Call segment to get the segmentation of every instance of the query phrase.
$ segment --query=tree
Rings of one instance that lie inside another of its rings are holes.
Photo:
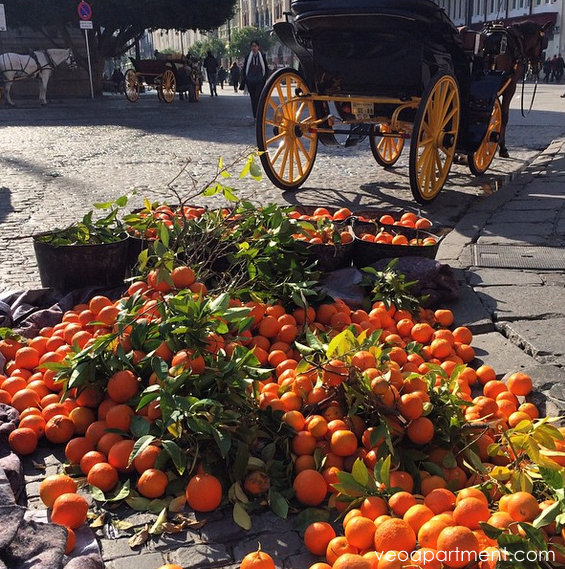
[[[198,57],[202,58],[206,57],[208,51],[211,51],[214,56],[218,59],[222,58],[226,54],[227,48],[225,42],[218,38],[211,38],[204,41],[198,41],[193,44],[190,48],[190,52]]]
[[[229,47],[229,53],[231,57],[243,58],[250,52],[250,43],[254,40],[258,41],[263,52],[266,53],[274,45],[277,40],[272,35],[270,30],[262,29],[252,26],[249,26],[239,29],[232,33],[231,41]]]
[[[145,0],[89,0],[93,10],[94,29],[90,36],[91,55],[96,79],[100,88],[105,59],[122,56],[142,37],[145,31],[158,29],[186,31],[191,29],[209,30],[217,28],[233,16],[236,0]],[[28,26],[42,33],[51,40],[56,47],[71,47],[76,55],[78,46],[74,46],[69,27],[77,27],[78,19],[77,10],[78,0],[4,0],[8,20],[13,27]],[[85,65],[85,61],[78,60],[81,65]]]

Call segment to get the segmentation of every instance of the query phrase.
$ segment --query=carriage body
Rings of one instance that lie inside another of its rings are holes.
[[[437,145],[448,158],[443,162],[448,171],[454,153],[474,154],[487,137],[500,80],[498,76],[476,71],[473,61],[476,55],[465,50],[460,34],[443,10],[429,0],[294,0],[288,21],[275,24],[274,29],[282,43],[292,50],[300,62],[300,70],[293,84],[296,109],[300,108],[299,99],[309,105],[309,119],[289,137],[303,139],[306,131],[325,144],[336,144],[336,134],[344,134],[348,128],[351,133],[347,145],[369,136],[374,156],[385,167],[396,161],[406,138],[418,138],[420,128],[428,129],[431,113],[437,121],[447,118],[443,139],[438,135]],[[429,188],[432,173],[424,173],[429,179],[425,183],[417,172],[421,151],[411,163],[411,187],[416,198],[423,202],[435,198],[445,179],[443,165],[433,189]],[[268,126],[257,124],[259,148],[268,151]],[[287,172],[269,177],[279,186],[289,190],[296,184],[283,182],[290,175],[286,163]],[[294,168],[294,179],[299,180],[310,165]],[[430,108],[439,97],[445,109]],[[307,148],[302,149],[298,141],[298,155],[310,155]],[[276,117],[261,117],[266,123],[278,122]],[[269,155],[262,161],[269,175]],[[280,127],[275,127],[276,136],[280,136]],[[301,84],[297,92],[296,81]]]
[[[159,99],[169,103],[173,103],[176,93],[183,94],[187,92],[190,100],[198,100],[200,89],[198,80],[194,75],[183,59],[140,59],[130,58],[133,67],[126,72],[124,83],[125,94],[129,101],[138,102],[140,90],[146,86],[156,89]]]

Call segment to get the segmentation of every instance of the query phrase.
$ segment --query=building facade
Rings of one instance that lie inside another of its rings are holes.
[[[542,24],[551,23],[552,27],[549,32],[549,45],[545,55],[551,57],[556,54],[565,52],[565,38],[562,31],[565,24],[565,0],[435,0],[438,5],[444,9],[456,25],[461,26],[465,25],[479,27],[486,22],[493,21],[503,21],[508,24],[529,19]]]

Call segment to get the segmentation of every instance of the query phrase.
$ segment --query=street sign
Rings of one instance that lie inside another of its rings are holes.
[[[80,29],[88,30],[89,29],[93,29],[93,22],[91,21],[81,21],[79,22],[80,26]]]
[[[77,10],[80,20],[84,21],[88,21],[91,20],[92,16],[92,10],[91,5],[84,1],[81,1],[78,5]]]
[[[4,4],[0,4],[0,31],[7,31],[6,17],[5,16]]]

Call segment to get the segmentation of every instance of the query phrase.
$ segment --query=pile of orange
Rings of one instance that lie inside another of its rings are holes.
[[[290,218],[298,221],[301,228],[301,233],[294,233],[295,239],[316,245],[335,245],[336,243],[347,244],[353,242],[353,234],[347,228],[333,223],[343,221],[352,215],[351,211],[347,208],[338,209],[334,214],[331,214],[328,209],[321,207],[315,209],[312,215],[302,214],[296,210],[292,211],[288,214]]]
[[[437,244],[437,239],[430,235],[423,237],[417,236],[410,239],[405,235],[388,226],[396,226],[415,229],[427,230],[431,228],[431,222],[426,218],[422,218],[411,212],[407,212],[402,215],[397,221],[390,215],[384,215],[379,218],[379,223],[383,226],[375,233],[363,232],[359,234],[359,238],[364,241],[380,244],[407,246],[428,246]],[[372,221],[365,218],[358,218],[362,221]]]

